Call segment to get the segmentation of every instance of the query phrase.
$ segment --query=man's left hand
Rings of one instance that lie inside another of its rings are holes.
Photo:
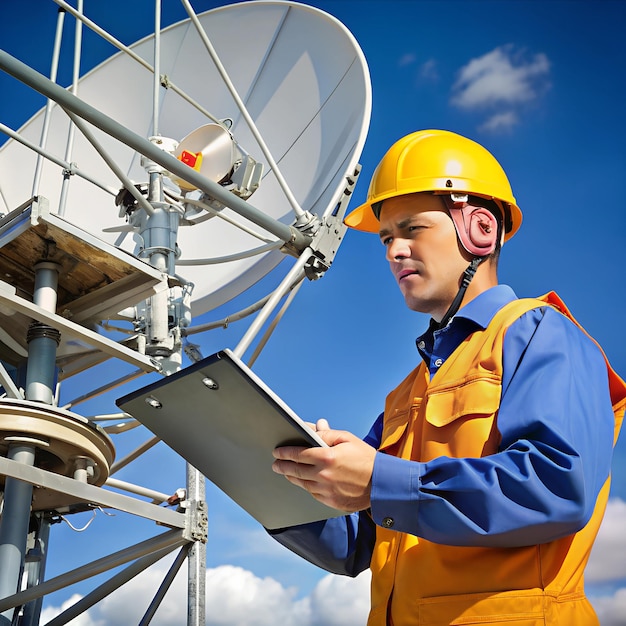
[[[273,452],[275,460],[272,466],[273,471],[284,476],[292,483],[308,491],[318,500],[329,506],[348,512],[360,511],[370,507],[371,480],[376,450],[350,432],[328,429],[325,420],[319,420],[317,428],[318,434],[330,447],[311,447],[285,446],[277,448]]]

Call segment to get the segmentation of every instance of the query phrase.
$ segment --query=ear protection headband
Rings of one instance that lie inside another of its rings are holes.
[[[458,238],[465,249],[472,255],[476,257],[487,257],[495,250],[498,236],[498,223],[496,217],[486,207],[469,205],[469,197],[465,194],[444,194],[442,197],[445,205],[454,223]]]

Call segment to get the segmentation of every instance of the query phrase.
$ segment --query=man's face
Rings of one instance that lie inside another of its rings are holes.
[[[410,309],[431,315],[437,322],[441,320],[457,293],[462,275],[468,264],[468,257],[459,245],[455,228],[440,198],[430,194],[420,193],[394,197],[383,202],[380,217],[380,238],[386,250],[386,256],[391,270]]]

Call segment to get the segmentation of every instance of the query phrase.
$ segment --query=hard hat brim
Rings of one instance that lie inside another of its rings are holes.
[[[350,228],[364,232],[378,233],[380,228],[380,224],[374,213],[370,203],[366,203],[361,205],[349,213],[344,219],[344,224]]]

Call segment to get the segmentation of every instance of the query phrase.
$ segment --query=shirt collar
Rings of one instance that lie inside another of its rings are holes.
[[[503,306],[516,299],[516,295],[511,288],[505,285],[497,285],[480,294],[463,307],[459,311],[449,322],[445,328],[439,329],[437,323],[432,319],[426,332],[416,339],[416,346],[421,356],[428,366],[432,376],[441,365],[467,336],[480,328],[485,329],[489,324],[494,316]]]
[[[504,306],[517,298],[512,288],[507,285],[497,285],[480,294],[460,309],[455,317],[467,319],[473,322],[483,328],[486,328],[496,313]]]

